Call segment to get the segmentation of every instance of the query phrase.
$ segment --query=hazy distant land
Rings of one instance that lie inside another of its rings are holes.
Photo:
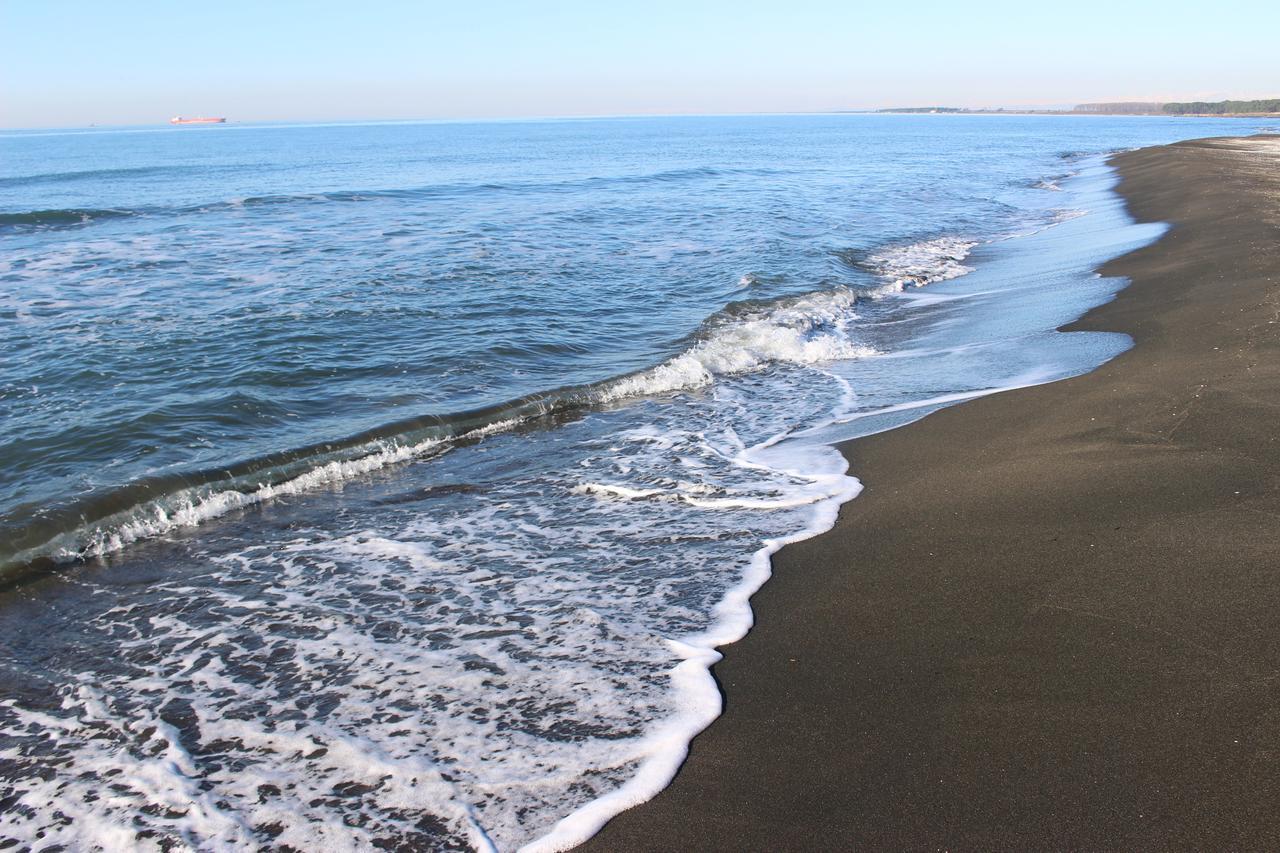
[[[1253,100],[1228,100],[1213,102],[1125,102],[1081,103],[1070,109],[1029,109],[1009,108],[977,109],[937,106],[889,108],[876,110],[880,113],[911,113],[915,114],[950,113],[981,114],[1003,113],[1022,114],[1082,114],[1105,115],[1256,116],[1280,115],[1280,98]]]

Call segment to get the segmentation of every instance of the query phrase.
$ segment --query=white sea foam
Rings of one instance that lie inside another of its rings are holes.
[[[891,290],[900,290],[906,287],[918,287],[959,277],[971,271],[963,262],[978,242],[960,237],[946,236],[882,250],[867,256],[867,263],[876,273],[889,281]]]
[[[709,385],[719,376],[747,373],[772,364],[808,365],[823,362],[875,355],[875,349],[858,343],[851,337],[850,328],[857,318],[854,308],[858,298],[857,293],[845,288],[806,295],[712,327],[701,340],[679,355],[651,369],[610,383],[599,394],[603,401],[683,390]]]
[[[17,766],[55,753],[66,771],[48,782],[36,774],[22,778],[10,835],[71,846],[124,844],[141,828],[201,849],[242,849],[270,833],[273,844],[306,849],[366,850],[379,838],[417,846],[458,844],[477,849],[560,850],[581,842],[617,811],[650,797],[667,784],[686,754],[688,741],[719,714],[721,699],[707,668],[752,624],[748,598],[769,575],[769,555],[784,543],[831,526],[837,506],[858,490],[837,453],[827,448],[788,449],[739,435],[749,423],[719,419],[744,401],[726,388],[723,398],[664,409],[646,424],[597,436],[583,423],[571,465],[425,511],[368,516],[382,528],[275,540],[218,558],[206,576],[159,584],[147,596],[123,598],[96,626],[114,637],[122,671],[79,673],[52,712],[0,703],[0,729],[12,745],[0,755]],[[47,820],[66,801],[68,825]],[[546,451],[557,439],[549,432],[532,437]],[[105,778],[113,779],[111,797],[94,799]]]
[[[862,484],[845,474],[848,465],[840,454],[827,447],[794,448],[780,454],[771,442],[763,442],[757,448],[744,449],[738,458],[745,468],[779,470],[810,469],[806,500],[780,498],[773,508],[810,506],[804,526],[795,533],[767,539],[751,556],[747,568],[714,606],[712,624],[697,634],[670,641],[671,650],[682,660],[670,671],[671,704],[677,711],[655,727],[642,746],[646,754],[633,776],[620,787],[597,798],[558,821],[548,833],[521,848],[522,853],[552,853],[569,849],[592,837],[613,815],[652,798],[668,785],[687,756],[689,742],[717,718],[722,709],[720,692],[710,668],[723,657],[717,649],[744,637],[755,621],[749,600],[772,575],[771,556],[786,545],[821,534],[834,527],[840,505],[860,493]],[[618,495],[618,488],[593,489],[585,490]],[[755,508],[765,509],[766,501],[755,501]]]

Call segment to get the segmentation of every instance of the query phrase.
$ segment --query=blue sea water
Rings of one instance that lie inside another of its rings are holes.
[[[1105,117],[828,115],[505,122],[153,128],[0,133],[0,571],[10,584],[0,595],[0,835],[28,844],[178,847],[563,849],[662,787],[721,704],[707,667],[751,625],[747,597],[767,578],[772,550],[826,528],[860,484],[830,443],[905,422],[953,401],[1087,371],[1129,346],[1125,336],[1053,331],[1124,285],[1093,274],[1097,263],[1154,238],[1161,228],[1129,223],[1101,156],[1118,149],[1257,129],[1251,120]]]

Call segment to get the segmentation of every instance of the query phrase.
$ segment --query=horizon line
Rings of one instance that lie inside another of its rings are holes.
[[[710,112],[553,114],[520,116],[423,117],[403,118],[322,118],[236,119],[227,116],[225,123],[204,128],[291,126],[430,124],[462,124],[644,119],[842,115],[881,115],[910,110],[946,109],[950,111],[936,115],[988,115],[1000,113],[1049,116],[1072,115],[1099,117],[1174,117],[1178,116],[1073,113],[1074,109],[1084,103],[1165,104],[1173,101],[1084,101],[1070,104],[967,107],[954,107],[943,104],[924,104],[917,106],[902,106],[782,111],[777,110]],[[164,119],[155,122],[66,124],[38,126],[0,126],[0,132],[113,131],[179,129]]]

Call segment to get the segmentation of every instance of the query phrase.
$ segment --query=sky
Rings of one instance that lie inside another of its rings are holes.
[[[0,126],[12,128],[161,123],[174,114],[227,116],[230,121],[353,120],[820,111],[927,105],[975,107],[1057,105],[1109,100],[1171,100],[1280,97],[1280,2],[1119,0],[928,2],[917,0],[743,0],[506,2],[418,0],[150,2],[143,0],[0,0]]]

